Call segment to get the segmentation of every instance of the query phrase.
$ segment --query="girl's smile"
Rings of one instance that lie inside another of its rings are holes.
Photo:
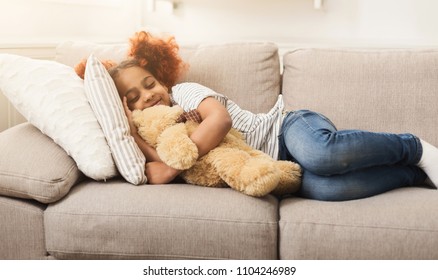
[[[128,106],[130,110],[136,110],[134,109],[142,110],[149,107],[161,105],[171,106],[170,95],[169,97],[168,89],[159,82],[155,78],[149,71],[137,66],[135,66],[120,70],[120,75],[114,80],[121,99],[126,97]]]

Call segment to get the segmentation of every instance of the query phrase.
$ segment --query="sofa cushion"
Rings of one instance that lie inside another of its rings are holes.
[[[276,45],[271,43],[238,43],[191,46],[181,46],[180,53],[183,60],[189,64],[189,69],[186,75],[182,78],[181,82],[196,82],[204,85],[219,93],[226,95],[245,109],[255,112],[268,112],[274,105],[279,95],[281,78],[279,62],[278,49]],[[104,45],[81,42],[63,42],[56,48],[56,61],[73,66],[92,53],[102,60],[110,59],[118,62],[126,58],[127,44]]]
[[[405,49],[393,50],[384,49],[366,50],[344,49],[298,49],[284,55],[284,62],[283,91],[286,108],[294,110],[299,109],[308,109],[317,111],[329,117],[339,129],[360,129],[400,133],[405,132],[411,132],[438,146],[438,129],[430,125],[438,123],[437,111],[438,97],[438,50]]]
[[[109,59],[114,61],[119,62],[125,59],[128,51],[128,44],[99,44],[90,42],[72,41],[65,41],[56,46],[55,61],[73,67],[77,64],[83,59],[89,58],[89,55],[93,53],[98,59],[103,60]]]
[[[208,87],[219,93],[227,96],[244,109],[257,113],[263,112],[267,112],[274,106],[280,92],[280,83],[281,79],[278,52],[278,47],[271,43],[229,43],[231,44],[213,45],[202,45],[195,48],[181,48],[181,56],[190,66],[189,70],[182,81],[196,82]]]
[[[343,202],[326,202],[296,198],[291,198],[283,200],[280,205],[279,238],[279,255],[281,259],[434,259],[438,259],[438,198],[436,190],[421,188],[403,188],[369,198]]]
[[[87,181],[77,185],[62,201],[50,205],[45,212],[45,224],[47,249],[55,258],[64,259],[277,259],[277,239],[278,201],[272,196],[257,198],[243,195],[229,188],[209,188],[190,185],[149,185],[140,187],[114,180],[103,183]]]
[[[43,216],[45,205],[32,201],[27,201],[19,199],[0,196],[0,253],[0,260],[11,259],[19,260],[30,259],[47,259],[48,255],[45,248],[45,239],[43,223]]]
[[[66,152],[51,139],[42,133],[32,125],[28,123],[23,123],[0,133],[0,194],[8,196],[32,199],[45,203],[57,201],[67,194],[70,189],[78,180],[81,176],[81,174],[72,158],[68,156]]]
[[[137,185],[146,183],[147,179],[145,173],[145,157],[135,142],[134,138],[131,136],[129,124],[120,98],[113,80],[101,62],[92,54],[87,61],[84,82],[85,92],[95,115],[102,129],[113,156],[114,161],[121,175],[130,183]]]
[[[72,68],[53,61],[33,59],[27,57],[8,54],[0,54],[0,90],[27,120],[51,138],[66,151],[76,162],[80,170],[89,177],[97,180],[101,180],[116,176],[117,172],[110,150],[103,133],[85,96],[82,79],[80,79]]]

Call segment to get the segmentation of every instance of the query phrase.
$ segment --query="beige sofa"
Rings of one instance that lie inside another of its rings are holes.
[[[213,189],[183,184],[133,186],[119,178],[98,182],[83,176],[69,156],[49,138],[27,122],[0,133],[0,259],[438,259],[438,190],[419,186],[399,189],[373,197],[345,202],[322,202],[292,196],[279,199],[271,195],[261,198],[249,197],[229,189]],[[181,53],[191,66],[190,71],[184,80],[199,82],[229,96],[246,109],[258,112],[267,111],[274,104],[278,94],[283,93],[287,109],[309,109],[318,111],[328,116],[341,128],[356,128],[377,131],[412,132],[438,146],[438,50],[409,49],[395,50],[299,49],[286,53],[280,62],[277,46],[269,43],[243,43],[235,44],[183,47]],[[67,42],[58,47],[56,60],[71,66],[91,52],[102,58],[122,59],[126,46],[106,46]]]

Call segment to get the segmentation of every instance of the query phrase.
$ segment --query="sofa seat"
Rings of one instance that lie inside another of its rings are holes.
[[[296,197],[282,200],[280,204],[279,241],[279,255],[281,259],[438,259],[438,199],[437,190],[417,187],[411,187],[394,190],[377,196],[364,199],[341,202],[326,202],[304,199]]]
[[[183,184],[163,185],[151,185],[136,187],[118,180],[113,180],[105,183],[90,181],[83,182],[74,187],[65,198],[56,203],[49,205],[45,213],[45,224],[47,251],[57,259],[278,259],[277,243],[278,227],[278,200],[274,197],[255,198],[243,195],[229,188],[215,189]]]
[[[45,239],[43,222],[44,210],[46,206],[38,202],[27,200],[0,196],[0,241],[0,259],[45,259],[49,258],[45,247]]]

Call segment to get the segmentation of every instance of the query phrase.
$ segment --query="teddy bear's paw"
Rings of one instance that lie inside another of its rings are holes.
[[[192,167],[182,172],[181,175],[182,179],[187,183],[208,187],[218,188],[219,187],[227,187],[227,185],[222,179],[211,164],[209,155],[207,154],[199,159]]]
[[[243,193],[247,195],[257,197],[261,197],[266,195],[270,193],[275,189],[278,184],[279,180],[279,175],[275,172],[274,172],[269,176],[262,176],[254,180],[250,183],[249,184],[240,186],[239,190]]]
[[[228,181],[230,187],[250,196],[260,197],[266,195],[275,189],[278,184],[280,180],[280,176],[278,172],[275,168],[271,161],[261,161],[255,158],[251,158],[242,166],[238,176]]]
[[[296,163],[289,161],[276,161],[275,164],[276,168],[280,173],[280,180],[278,185],[272,192],[272,194],[278,195],[291,194],[297,192],[301,186],[301,167]]]
[[[166,129],[158,136],[156,150],[161,160],[169,166],[173,168],[181,170],[185,170],[189,168],[194,165],[198,158],[198,149],[195,143],[190,139],[186,128],[184,123],[180,123]]]
[[[219,146],[209,152],[206,156],[210,159],[211,164],[222,179],[232,188],[247,195],[260,197],[265,195],[272,191],[277,185],[279,181],[279,174],[274,165],[272,160],[265,160],[262,158],[253,157],[248,153],[236,148],[230,148]]]
[[[197,185],[205,187],[217,188],[228,187],[228,185],[215,173],[205,173],[201,171],[203,170],[197,169],[193,167],[189,169],[182,172],[180,176],[186,183],[191,184]]]
[[[191,168],[196,162],[198,158],[198,149],[196,145],[191,141],[184,141],[174,145],[157,145],[157,152],[160,157],[164,163],[173,168],[181,170],[185,170]]]

